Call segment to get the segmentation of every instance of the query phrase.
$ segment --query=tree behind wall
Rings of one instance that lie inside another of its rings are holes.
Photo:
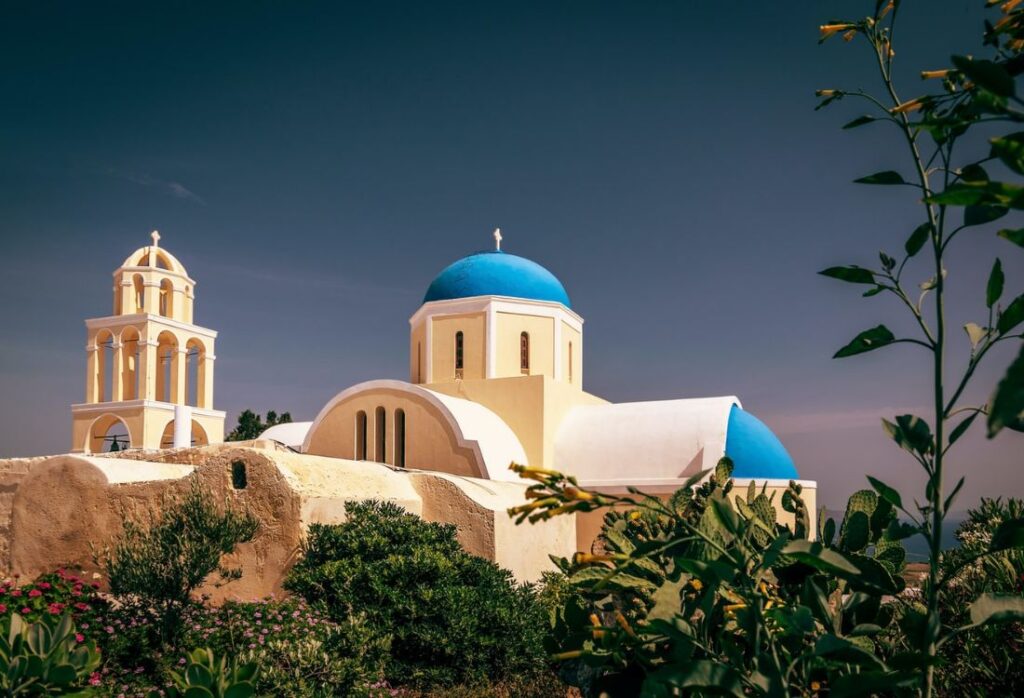
[[[292,423],[292,418],[289,412],[284,412],[279,415],[273,410],[267,412],[265,423],[260,415],[246,408],[239,416],[237,426],[225,437],[225,441],[242,441],[256,439],[267,429],[278,424]]]

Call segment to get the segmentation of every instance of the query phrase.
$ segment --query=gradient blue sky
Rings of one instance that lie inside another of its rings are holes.
[[[197,322],[219,330],[215,400],[232,422],[242,408],[285,410],[309,420],[336,391],[366,378],[407,377],[407,321],[435,273],[461,255],[490,246],[492,228],[502,226],[506,250],[535,259],[559,275],[586,321],[585,388],[614,401],[735,394],[781,436],[805,477],[820,481],[820,501],[835,507],[871,473],[911,492],[922,491],[914,464],[880,432],[880,417],[927,406],[928,368],[907,345],[839,362],[829,356],[857,332],[882,321],[905,328],[905,317],[884,297],[862,301],[856,289],[819,277],[815,271],[837,263],[872,263],[879,248],[897,251],[919,218],[908,190],[851,185],[857,175],[908,165],[897,141],[881,127],[842,132],[838,126],[863,110],[852,103],[815,113],[814,88],[876,86],[865,47],[836,41],[817,46],[817,26],[832,16],[866,13],[873,2],[740,2],[408,3],[6,3],[0,30],[0,456],[51,453],[69,448],[71,403],[82,400],[85,363],[83,318],[110,313],[110,272],[156,228],[197,281]],[[899,58],[908,97],[919,87],[915,70],[945,66],[948,53],[978,48],[982,0],[906,1]],[[963,235],[949,269],[954,323],[980,319],[985,278],[994,255],[1003,256],[1009,294],[1021,291],[1021,254],[986,228]],[[990,443],[977,434],[955,450],[953,474],[969,473],[960,508],[985,494],[1024,495],[1021,435],[1009,433]],[[1002,351],[968,394],[983,400],[1010,356]]]

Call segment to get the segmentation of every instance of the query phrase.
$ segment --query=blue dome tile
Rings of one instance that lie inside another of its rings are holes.
[[[799,477],[793,460],[781,442],[767,426],[753,415],[733,404],[730,412],[727,427],[725,453],[734,463],[733,477],[741,478],[774,479],[791,480]]]
[[[485,251],[464,257],[445,268],[431,283],[424,297],[425,302],[491,295],[561,303],[567,307],[571,307],[569,296],[560,281],[544,267],[528,259],[499,251]]]

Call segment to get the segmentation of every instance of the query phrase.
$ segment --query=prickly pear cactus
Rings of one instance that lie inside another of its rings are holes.
[[[786,511],[794,515],[794,529],[793,534],[795,538],[802,539],[808,538],[810,527],[809,517],[806,506],[801,496],[802,486],[791,480],[789,486],[782,496],[782,508]]]

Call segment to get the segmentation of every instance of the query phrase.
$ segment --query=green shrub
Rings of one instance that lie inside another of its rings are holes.
[[[425,522],[392,503],[368,502],[347,504],[348,521],[340,525],[311,525],[303,557],[288,576],[286,587],[323,608],[338,623],[363,613],[369,626],[391,636],[391,651],[384,674],[392,684],[422,687],[494,682],[538,673],[546,665],[541,646],[545,617],[532,588],[516,584],[509,573],[491,562],[464,552],[456,539],[455,526]]]
[[[180,631],[182,613],[191,601],[193,592],[216,570],[224,580],[240,577],[240,571],[224,567],[221,562],[224,555],[232,553],[237,545],[252,539],[258,528],[258,520],[248,512],[238,512],[226,503],[220,508],[194,479],[190,488],[182,497],[169,497],[160,511],[144,522],[125,521],[123,531],[112,547],[97,555],[107,571],[112,593],[159,608],[164,640],[171,643]]]
[[[944,572],[952,578],[940,597],[943,618],[956,627],[970,623],[968,608],[971,602],[983,593],[1024,597],[1024,551],[1017,549],[1003,550],[989,555],[993,534],[1003,522],[1024,519],[1024,500],[983,499],[977,508],[969,510],[967,519],[955,531],[960,547],[946,552],[943,561]],[[1020,651],[1024,644],[1024,622],[1018,622],[975,628],[956,637],[942,647],[942,661],[936,674],[941,695],[995,696],[1024,695],[1024,664],[1020,660]]]
[[[258,670],[256,663],[242,663],[216,655],[210,650],[205,648],[192,651],[182,670],[172,670],[168,672],[172,682],[171,686],[162,691],[155,690],[150,694],[151,698],[159,698],[166,695],[170,698],[249,698],[255,694],[254,680]]]
[[[93,687],[101,681],[96,671],[100,664],[100,657],[94,644],[76,636],[74,624],[69,613],[61,617],[43,616],[38,621],[31,623],[25,621],[16,613],[0,620],[0,691],[7,696],[94,695]]]
[[[367,686],[381,679],[389,645],[388,638],[371,629],[362,617],[355,616],[336,624],[298,598],[245,603],[229,603],[217,608],[195,605],[189,608],[184,617],[185,631],[181,640],[182,647],[208,647],[216,653],[228,654],[261,666],[254,684],[258,693],[286,698],[313,698],[338,695],[355,696],[365,692]]]

